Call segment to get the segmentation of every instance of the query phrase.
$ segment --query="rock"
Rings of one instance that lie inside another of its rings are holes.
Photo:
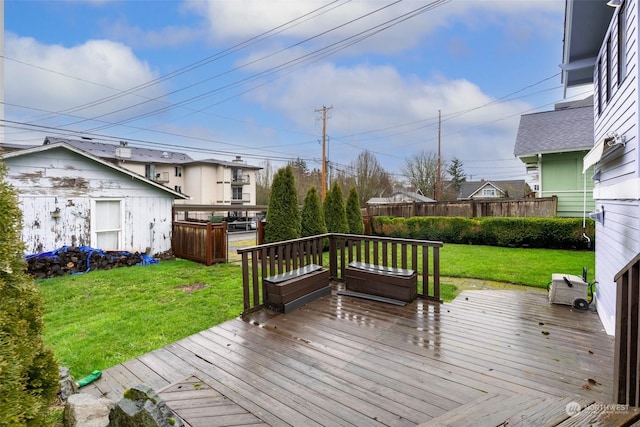
[[[115,404],[116,403],[106,398],[100,398],[84,393],[77,393],[69,396],[65,406],[63,423],[64,427],[105,427],[109,426],[109,416]]]
[[[130,388],[124,392],[124,398],[118,402],[111,412],[109,427],[183,427],[182,420],[175,415],[173,413],[162,400],[153,389],[145,385],[140,385]]]
[[[60,388],[58,392],[58,397],[62,402],[66,402],[69,396],[78,392],[78,387],[71,375],[68,368],[60,366],[59,371],[60,381],[59,379]]]

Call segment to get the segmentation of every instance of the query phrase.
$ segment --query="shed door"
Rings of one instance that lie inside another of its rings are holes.
[[[94,214],[92,228],[92,247],[105,250],[116,250],[121,248],[122,224],[122,200],[94,200],[95,204],[93,210]]]

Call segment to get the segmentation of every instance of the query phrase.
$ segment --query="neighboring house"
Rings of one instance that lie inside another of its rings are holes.
[[[525,198],[530,192],[528,184],[523,180],[495,181],[468,181],[461,184],[457,200],[481,199],[504,198]]]
[[[413,192],[401,190],[395,192],[389,197],[380,197],[372,198],[367,201],[367,205],[381,205],[401,203],[410,203],[414,202],[431,203],[435,203],[435,200],[425,196],[419,192]]]
[[[85,245],[106,250],[121,250],[147,252],[155,254],[171,250],[172,208],[174,200],[187,198],[182,194],[64,143],[55,143],[6,153],[1,156],[7,168],[7,182],[17,189],[20,207],[23,213],[23,224],[22,239],[26,246],[27,254],[53,250],[66,245]]]
[[[595,201],[596,233],[597,237],[595,278],[598,282],[596,289],[597,310],[607,332],[612,335],[615,331],[616,301],[615,275],[640,252],[640,153],[638,139],[638,131],[640,124],[638,82],[639,78],[638,59],[640,52],[638,31],[639,13],[637,0],[628,0],[616,2],[622,6],[613,8],[608,6],[606,1],[583,1],[567,0],[566,5],[563,69],[563,81],[567,88],[584,84],[592,84],[594,91],[594,132],[591,151],[584,158],[583,170],[587,172],[590,167],[595,165],[593,197]]]
[[[566,217],[583,217],[595,208],[592,195],[593,182],[590,178],[593,174],[593,166],[583,175],[583,158],[593,146],[593,96],[583,100],[559,104],[551,111],[522,115],[515,144],[514,153],[526,166],[527,170],[532,172],[538,177],[532,185],[537,197],[547,197],[556,196],[558,201],[557,216]]]
[[[178,202],[199,205],[231,205],[230,211],[235,207],[240,208],[244,205],[256,205],[256,173],[261,167],[247,165],[239,155],[232,161],[221,161],[213,159],[195,160],[184,153],[162,150],[134,147],[125,142],[118,145],[94,142],[89,140],[78,140],[50,137],[46,137],[44,144],[64,142],[102,159],[108,161],[189,196],[189,200]]]

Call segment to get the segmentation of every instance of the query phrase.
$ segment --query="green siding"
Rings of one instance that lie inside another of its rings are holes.
[[[540,176],[541,176],[541,197],[550,197],[554,195],[558,197],[558,210],[557,215],[561,217],[582,217],[584,201],[584,176],[582,172],[583,158],[588,151],[547,154],[542,156]],[[586,209],[587,213],[594,210],[593,191],[594,186],[591,177],[594,173],[593,166],[586,172]]]

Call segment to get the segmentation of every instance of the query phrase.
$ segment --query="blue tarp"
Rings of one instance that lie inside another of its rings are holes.
[[[100,257],[100,259],[106,258],[107,259],[119,258],[123,256],[130,256],[135,255],[140,257],[141,261],[135,264],[138,265],[147,265],[160,263],[158,260],[144,253],[133,253],[125,251],[105,251],[87,246],[80,246],[74,247],[68,246],[64,246],[60,248],[52,251],[26,255],[26,261],[35,260],[43,258],[56,258],[59,254],[68,252],[71,247],[75,251],[79,251],[82,253],[86,253],[86,263],[87,267],[85,271],[76,273],[74,274],[79,274],[91,271],[91,260],[92,256],[96,255]]]

